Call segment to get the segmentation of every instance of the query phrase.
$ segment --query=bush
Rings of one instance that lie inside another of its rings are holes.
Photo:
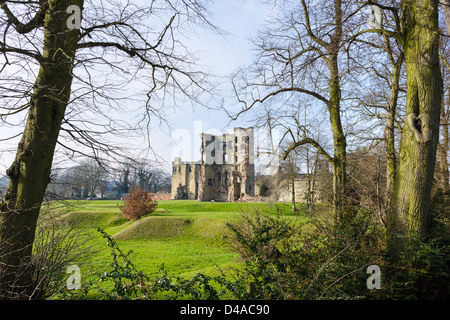
[[[389,298],[398,299],[448,300],[450,299],[450,195],[450,191],[444,191],[438,188],[433,196],[429,215],[427,236],[423,239],[416,237],[412,237],[409,241],[411,249],[401,262],[400,265],[390,265],[386,273],[391,280],[388,286],[389,290]]]
[[[64,209],[58,209],[52,208],[50,203],[42,206],[36,230],[31,257],[25,257],[21,263],[13,281],[11,287],[20,289],[0,296],[0,300],[4,299],[13,300],[24,299],[31,300],[52,299],[57,293],[66,289],[67,267],[71,265],[81,265],[93,257],[98,252],[94,247],[87,245],[92,239],[92,233],[90,229],[81,227],[70,222],[66,215],[67,211]],[[0,279],[4,269],[0,263]],[[30,279],[24,286],[23,279]],[[9,242],[15,239],[10,237]]]
[[[242,220],[227,224],[232,233],[231,238],[243,261],[242,267],[232,270],[235,281],[223,283],[236,299],[289,299],[369,299],[374,292],[367,289],[366,282],[368,276],[366,272],[368,266],[372,264],[381,265],[379,237],[376,226],[371,226],[369,213],[359,210],[356,215],[353,211],[346,218],[345,227],[318,226],[312,229],[306,225],[298,224],[288,218],[281,212],[275,214],[271,212],[258,212],[254,215],[244,214]]]
[[[374,217],[374,213],[358,207],[347,207],[340,213],[338,223],[329,224],[324,221],[315,221],[314,217],[304,224],[290,220],[282,210],[252,214],[244,213],[240,220],[228,224],[231,234],[231,239],[242,260],[242,265],[229,271],[233,281],[225,280],[221,283],[236,299],[287,299],[291,300],[302,299],[314,300],[319,299],[381,299],[394,300],[405,299],[448,300],[450,296],[450,231],[448,215],[448,195],[440,193],[433,199],[427,239],[409,238],[411,249],[401,262],[395,263],[391,262],[386,250],[385,228]],[[370,290],[367,286],[368,275],[367,270],[368,265],[378,265],[381,271],[381,290]]]
[[[143,216],[153,213],[157,206],[157,201],[153,200],[152,196],[149,192],[142,190],[139,186],[131,189],[130,193],[123,198],[124,205],[118,205],[123,215],[126,219],[135,221],[139,219]]]

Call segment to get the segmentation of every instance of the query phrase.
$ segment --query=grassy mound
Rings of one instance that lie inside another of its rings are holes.
[[[186,218],[168,217],[156,217],[148,216],[150,217],[143,218],[133,223],[126,228],[120,231],[114,235],[114,238],[118,240],[145,239],[177,237],[183,235],[190,226],[192,222],[192,220]]]
[[[213,239],[222,240],[227,233],[226,220],[224,219],[217,219],[209,217],[190,218],[178,217],[167,217],[149,216],[130,224],[112,236],[118,240],[149,240],[173,238],[188,238],[192,237],[196,239]]]
[[[229,230],[225,224],[239,218],[244,211],[248,213],[258,210],[276,212],[272,204],[266,203],[235,203],[213,202],[198,202],[194,200],[175,200],[158,201],[158,207],[155,212],[136,221],[129,221],[124,219],[117,205],[122,201],[101,200],[99,201],[70,201],[62,204],[54,203],[50,206],[58,212],[57,217],[73,226],[80,227],[99,227],[117,240],[118,244],[124,253],[131,252],[130,257],[138,269],[149,275],[157,273],[162,263],[169,274],[189,277],[198,272],[210,275],[218,275],[218,268],[224,269],[235,265],[240,255],[232,249],[228,236]],[[100,251],[86,264],[80,266],[83,272],[92,272],[100,274],[109,267],[111,260],[111,254],[102,237],[92,229],[93,240],[86,244]],[[277,204],[281,211],[285,208],[289,208],[290,204]],[[290,213],[288,218],[297,220],[297,213]]]

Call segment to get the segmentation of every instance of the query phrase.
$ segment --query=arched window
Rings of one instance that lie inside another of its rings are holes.
[[[221,174],[219,171],[217,174],[217,186],[220,186],[221,184]]]

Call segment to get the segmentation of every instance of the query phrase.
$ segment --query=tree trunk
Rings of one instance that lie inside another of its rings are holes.
[[[385,131],[385,148],[387,160],[387,173],[386,186],[389,195],[392,191],[392,187],[394,183],[394,178],[397,167],[397,159],[395,147],[395,142],[394,138],[395,134],[395,118],[398,100],[399,89],[400,83],[400,76],[401,68],[403,63],[404,57],[403,53],[401,53],[398,59],[393,66],[393,76],[392,81],[391,94],[389,104],[387,108],[387,115]]]
[[[70,4],[75,4],[82,8],[82,0],[73,1],[52,0],[46,13],[44,27],[43,58],[35,84],[25,129],[19,145],[15,159],[7,173],[10,178],[10,183],[1,208],[0,225],[0,263],[2,267],[0,278],[0,298],[29,298],[31,289],[31,255],[37,221],[46,188],[49,182],[54,151],[67,104],[69,100],[72,80],[72,74],[79,30],[75,29],[68,29],[66,22],[68,18],[66,11]]]
[[[333,197],[335,218],[338,219],[339,211],[343,208],[346,185],[346,139],[343,131],[340,113],[340,105],[341,93],[337,57],[337,50],[336,54],[330,58],[329,66],[330,72],[330,83],[329,81],[330,92],[329,115],[333,138],[333,142],[334,154],[332,166],[333,166]]]
[[[292,211],[295,212],[296,210],[296,206],[295,189],[295,177],[293,173],[291,180],[291,193]]]
[[[448,115],[445,111],[445,105],[443,101],[441,112],[442,140],[438,145],[437,154],[439,161],[439,167],[435,169],[438,170],[439,187],[441,187],[445,191],[449,190],[449,169],[448,158],[449,144]]]
[[[436,156],[436,152],[439,134],[439,122],[442,93],[442,81],[439,58],[438,0],[410,0],[403,3],[403,13],[407,15],[404,48],[407,73],[407,99],[405,123],[403,127],[398,166],[394,180],[391,208],[388,224],[388,247],[390,255],[397,263],[403,254],[407,254],[410,239],[414,237],[425,238],[427,231],[427,222]]]
[[[445,21],[447,28],[448,33],[450,36],[450,0],[442,0],[441,3],[443,10]]]
[[[449,174],[448,157],[447,159],[449,148],[449,136],[448,125],[449,115],[445,111],[445,107],[443,104],[441,113],[441,117],[443,120],[442,128],[443,126],[443,136],[442,143],[438,145],[438,152],[440,167],[440,175],[442,188],[446,191],[449,190]],[[448,34],[450,35],[450,0],[442,0],[441,3],[447,29]],[[448,62],[445,62],[448,69]]]
[[[337,223],[339,220],[339,214],[343,207],[345,199],[346,189],[346,138],[342,127],[340,102],[341,98],[340,78],[338,64],[338,56],[341,45],[343,28],[342,17],[342,1],[334,0],[335,20],[335,29],[328,48],[329,57],[328,62],[328,66],[330,74],[329,84],[330,96],[328,108],[331,128],[333,137],[333,144],[334,154],[332,166],[333,166],[333,196],[335,220]]]

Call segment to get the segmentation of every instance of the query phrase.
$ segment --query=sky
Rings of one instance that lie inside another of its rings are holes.
[[[224,96],[231,97],[231,87],[227,77],[238,68],[247,66],[252,62],[253,54],[251,40],[265,25],[265,20],[274,12],[272,7],[264,4],[262,0],[220,0],[210,9],[213,15],[211,20],[228,34],[223,37],[211,32],[202,32],[192,35],[190,45],[202,57],[201,63],[213,74],[224,78],[223,91]],[[212,110],[199,106],[193,110],[189,106],[186,111],[172,114],[169,118],[173,129],[173,139],[168,140],[173,144],[182,136],[186,140],[184,133],[189,132],[190,149],[184,148],[183,160],[190,161],[199,160],[200,155],[199,151],[200,143],[199,133],[204,132],[214,134],[218,134],[237,127],[249,127],[253,124],[240,119],[232,122],[225,112],[216,109]],[[179,155],[179,147],[169,147],[171,153],[169,158]],[[225,107],[234,107],[237,102],[231,99],[225,99]],[[161,142],[166,143],[168,139],[162,139]],[[220,101],[214,101],[213,104],[220,104]]]
[[[251,63],[252,59],[252,47],[250,39],[256,36],[258,30],[264,28],[265,18],[274,13],[272,7],[259,0],[220,0],[209,6],[209,10],[212,15],[210,20],[218,27],[226,32],[224,37],[209,30],[200,29],[195,33],[188,35],[188,49],[196,52],[199,57],[199,63],[205,67],[210,73],[220,77],[227,77],[235,70]],[[252,125],[241,121],[231,123],[224,111],[214,110],[194,106],[194,110],[190,105],[179,111],[167,114],[167,120],[171,127],[171,131],[164,127],[160,128],[158,123],[152,123],[150,134],[152,150],[165,162],[165,169],[170,170],[170,164],[175,156],[182,156],[184,161],[198,161],[200,157],[199,151],[200,143],[199,133],[204,132],[217,134],[237,126],[246,127]],[[14,159],[15,152],[6,152],[7,149],[15,149],[19,138],[7,143],[1,140],[6,137],[11,135],[12,129],[0,125],[0,176]],[[146,152],[144,136],[142,140],[134,138],[124,143],[136,148],[136,152],[151,159],[154,155]],[[224,95],[229,95],[229,87],[223,85]],[[219,104],[221,101],[213,101],[212,104]],[[180,155],[180,148],[181,144],[183,147]],[[23,127],[14,129],[20,131]]]

